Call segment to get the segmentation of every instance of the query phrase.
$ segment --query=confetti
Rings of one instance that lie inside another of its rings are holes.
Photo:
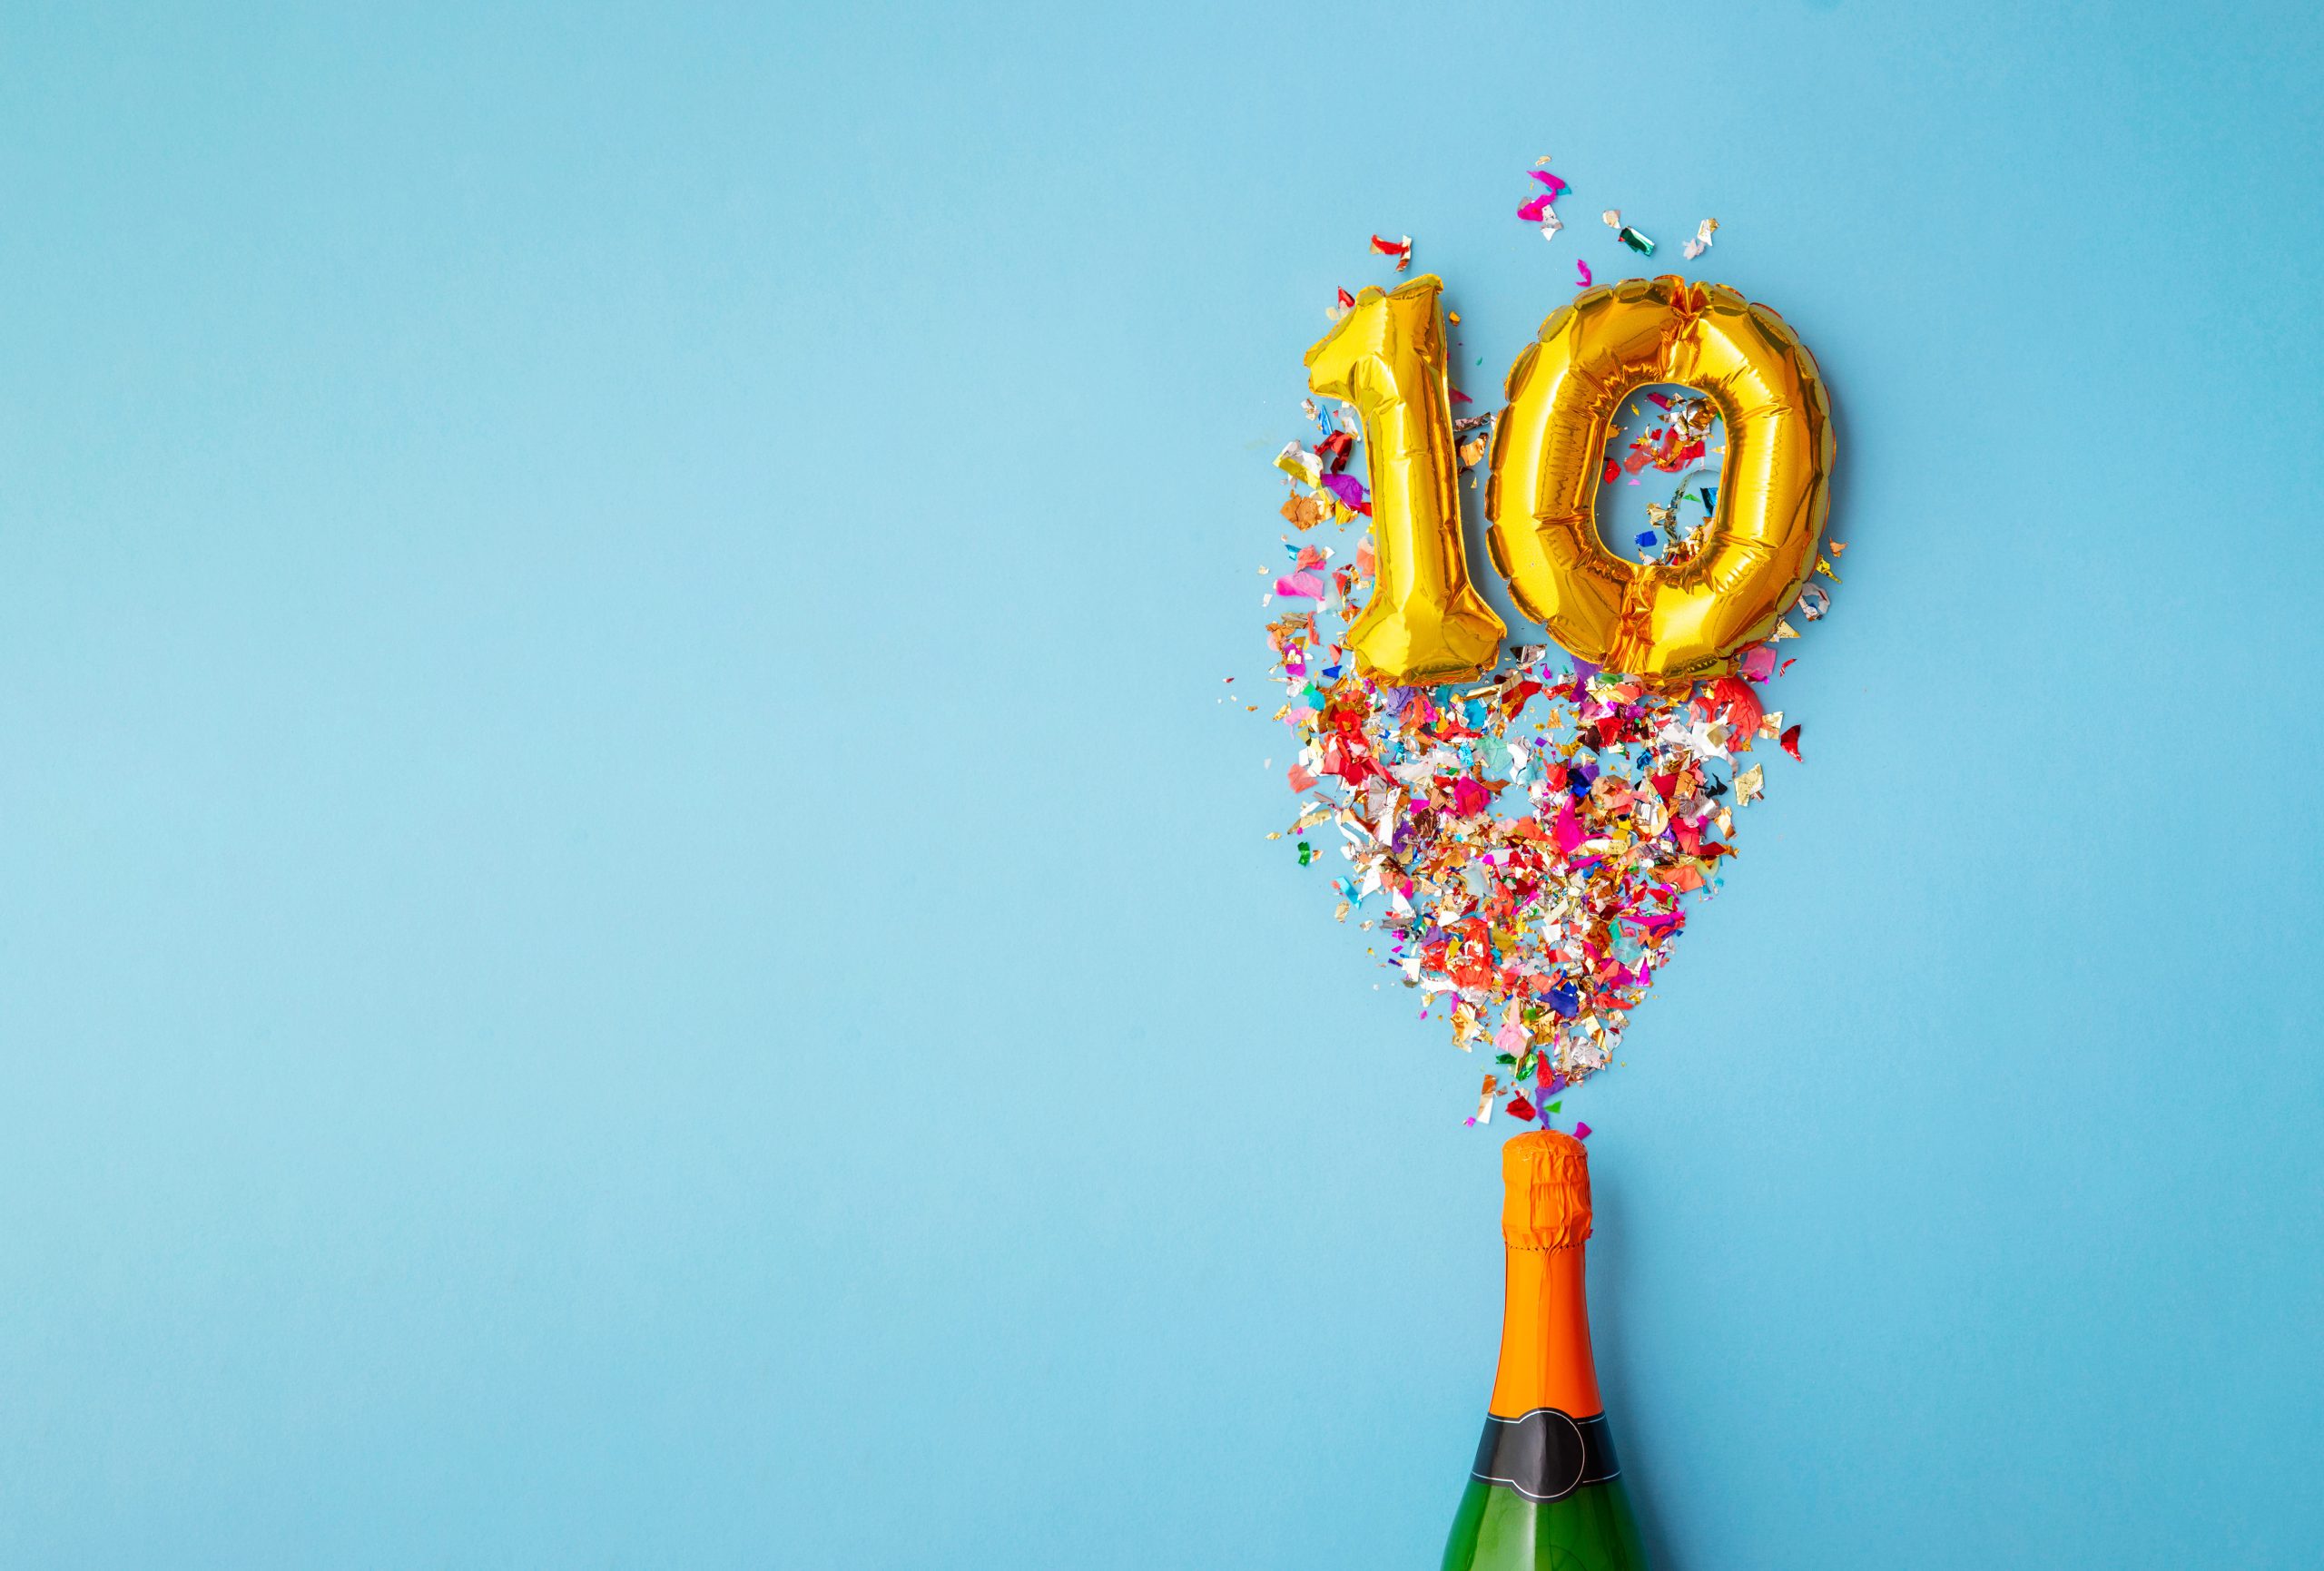
[[[1366,489],[1363,483],[1345,474],[1321,475],[1320,485],[1344,505],[1357,513],[1368,516],[1371,511]]]
[[[1275,459],[1275,466],[1295,480],[1301,480],[1312,486],[1320,483],[1324,470],[1323,462],[1317,455],[1301,447],[1297,441],[1287,443]]]
[[[1329,519],[1332,515],[1332,505],[1322,497],[1295,496],[1285,500],[1280,515],[1302,531],[1315,527]]]
[[[1682,244],[1682,257],[1690,260],[1699,257],[1711,247],[1713,236],[1719,226],[1717,219],[1705,219],[1699,225],[1695,238]]]
[[[1601,212],[1601,220],[1615,231],[1618,239],[1621,243],[1642,255],[1652,256],[1656,243],[1633,228],[1623,222],[1619,210],[1610,209]]]
[[[1795,761],[1800,761],[1799,742],[1802,726],[1794,723],[1780,733],[1779,747]]]
[[[1484,1077],[1476,1113],[1464,1122],[1471,1126],[1489,1123],[1492,1115],[1498,1085],[1497,1076],[1488,1075]]]
[[[1577,287],[1588,288],[1593,283],[1593,275],[1587,262],[1578,259],[1576,264],[1579,275]]]
[[[1402,272],[1407,270],[1412,259],[1413,241],[1409,235],[1402,236],[1400,241],[1390,241],[1374,233],[1370,238],[1370,249],[1375,253],[1395,259],[1395,270]]]

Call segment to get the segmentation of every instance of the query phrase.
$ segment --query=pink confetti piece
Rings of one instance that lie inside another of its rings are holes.
[[[1302,571],[1280,577],[1275,581],[1275,593],[1280,596],[1306,598],[1319,600],[1323,599],[1324,587],[1323,580],[1317,573]]]
[[[1359,514],[1369,515],[1371,511],[1365,487],[1362,482],[1349,475],[1323,475],[1320,485],[1340,501]]]
[[[1568,183],[1557,175],[1546,170],[1536,169],[1528,172],[1530,177],[1547,188],[1548,199],[1553,201],[1570,188]]]
[[[1575,1126],[1574,1133],[1576,1138],[1586,1141],[1592,1132],[1591,1126],[1586,1123],[1578,1120]]]
[[[1552,830],[1552,842],[1559,851],[1570,853],[1581,845],[1584,836],[1571,801],[1568,800],[1560,809]]]
[[[1579,281],[1576,287],[1586,288],[1591,286],[1594,281],[1592,272],[1587,262],[1578,259],[1576,264],[1579,274]]]
[[[1517,216],[1529,222],[1541,222],[1543,214],[1549,211],[1555,200],[1554,194],[1546,193],[1529,200],[1517,210]]]

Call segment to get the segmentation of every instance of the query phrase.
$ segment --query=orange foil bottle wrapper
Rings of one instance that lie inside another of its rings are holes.
[[[1503,1239],[1511,1248],[1531,1250],[1564,1249],[1582,1244],[1591,1233],[1591,1207],[1586,1148],[1581,1140],[1560,1131],[1537,1130],[1510,1139],[1503,1146],[1502,1162],[1505,1190],[1502,1225]]]

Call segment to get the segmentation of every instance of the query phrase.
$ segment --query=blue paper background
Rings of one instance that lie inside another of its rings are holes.
[[[1407,231],[1455,292],[1483,394],[1585,258],[1619,275],[1603,205],[1676,248],[1705,214],[1726,226],[1699,267],[1786,311],[1837,390],[1846,585],[1775,698],[1807,731],[1610,1075],[1569,1104],[1599,1127],[1593,1286],[1602,1372],[1660,1567],[2308,1566],[2323,1515],[2317,784],[2319,64],[2302,8],[1820,6],[778,7],[11,7],[0,41],[0,1562],[13,1566],[1410,1567],[1433,1564],[1480,1420],[1498,1315],[1495,1138],[1459,1126],[1478,1072],[1331,921],[1324,879],[1260,837],[1288,816],[1280,734],[1216,699],[1251,674],[1302,354],[1334,285],[1389,280],[1364,237]],[[1555,247],[1512,216],[1541,152],[1575,183]]]

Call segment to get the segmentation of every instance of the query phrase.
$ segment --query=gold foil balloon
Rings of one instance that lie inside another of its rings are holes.
[[[1344,399],[1357,410],[1368,458],[1377,588],[1348,637],[1360,666],[1382,681],[1400,684],[1426,684],[1471,679],[1494,664],[1505,626],[1470,583],[1462,544],[1444,339],[1438,309],[1441,280],[1424,274],[1387,293],[1367,287],[1340,322],[1305,356],[1313,393]]]
[[[1828,401],[1812,357],[1777,314],[1728,288],[1667,276],[1590,289],[1550,316],[1508,374],[1509,405],[1496,427],[1486,506],[1492,557],[1520,605],[1575,656],[1669,687],[1730,671],[1738,651],[1768,636],[1816,565],[1835,450]],[[1716,517],[1657,563],[1638,565],[1617,557],[1599,539],[1594,507],[1610,425],[1623,400],[1641,385],[1679,382],[1708,396],[1725,422],[1728,451],[1720,473]]]

